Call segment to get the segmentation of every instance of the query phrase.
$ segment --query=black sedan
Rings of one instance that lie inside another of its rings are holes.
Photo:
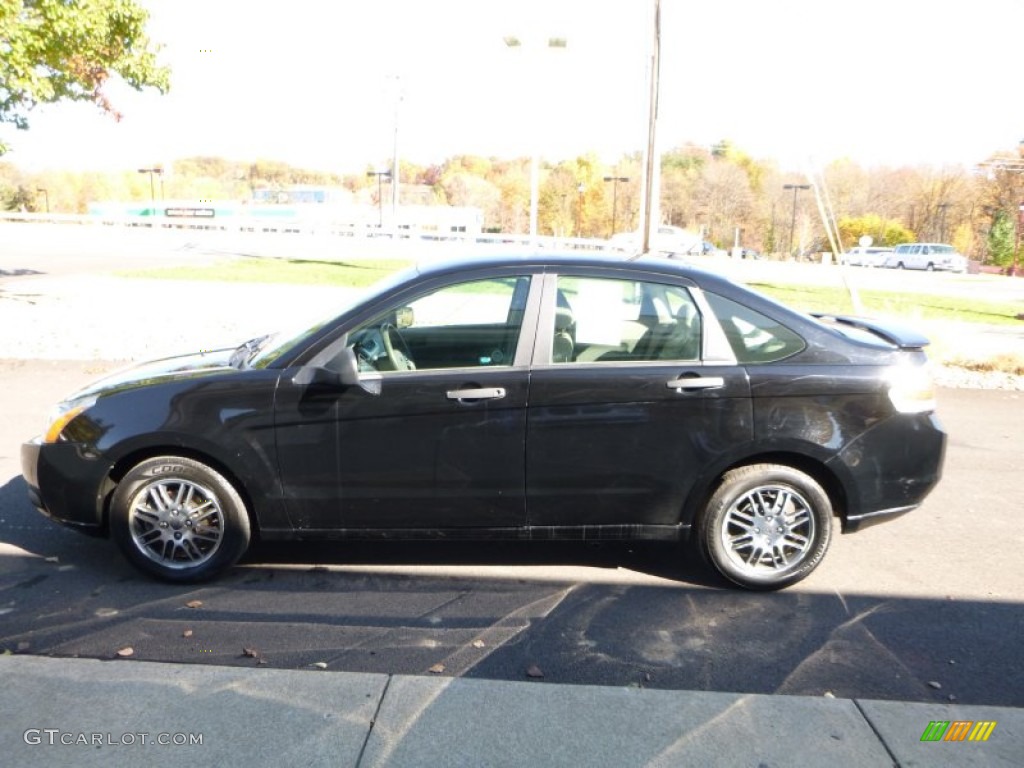
[[[782,588],[807,576],[825,556],[834,526],[849,532],[915,509],[940,479],[946,436],[938,420],[921,337],[912,331],[855,318],[805,316],[718,276],[669,261],[558,256],[480,259],[413,269],[379,285],[354,306],[302,332],[254,339],[236,348],[150,362],[99,381],[57,405],[46,433],[22,447],[22,465],[32,501],[45,515],[80,530],[111,535],[134,565],[161,578],[181,582],[207,579],[238,561],[252,540],[521,538],[686,540],[731,582],[754,589]]]

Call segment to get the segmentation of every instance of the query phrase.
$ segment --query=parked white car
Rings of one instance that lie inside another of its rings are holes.
[[[880,267],[884,265],[887,257],[893,252],[893,248],[885,247],[856,247],[851,249],[843,255],[843,263],[850,266]]]
[[[670,258],[701,253],[702,240],[699,235],[679,227],[668,225],[659,225],[656,230],[652,231],[650,242],[651,251],[661,254]],[[640,247],[641,235],[637,232],[624,232],[614,235],[609,241],[610,247],[617,250],[626,251],[638,251]]]
[[[966,272],[968,260],[951,245],[934,243],[912,243],[898,245],[891,254],[887,256],[884,266],[891,268],[903,269],[940,270],[959,272]]]

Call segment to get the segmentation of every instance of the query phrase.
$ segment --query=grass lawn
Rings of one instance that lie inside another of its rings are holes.
[[[123,277],[240,282],[280,283],[366,287],[396,271],[412,265],[412,260],[361,260],[348,262],[246,257],[205,266],[186,266],[118,272]],[[866,313],[912,319],[934,319],[987,324],[1018,324],[1019,306],[1005,302],[927,294],[861,290],[860,297]],[[750,283],[752,287],[800,311],[852,315],[853,309],[849,296],[844,288],[773,283]]]
[[[860,290],[859,295],[865,314],[912,319],[946,320],[973,323],[1019,325],[1023,322],[1016,317],[1021,307],[1015,303],[987,301],[982,299],[925,294],[869,290]],[[830,287],[765,283],[750,283],[751,287],[789,306],[802,311],[836,314],[854,314],[852,303],[846,290],[839,287]]]
[[[182,266],[117,272],[120,277],[159,279],[200,280],[232,282],[281,283],[319,285],[333,285],[349,287],[366,287],[399,270],[413,265],[413,261],[395,260],[361,260],[350,262],[334,262],[310,260],[245,257],[206,266]]]

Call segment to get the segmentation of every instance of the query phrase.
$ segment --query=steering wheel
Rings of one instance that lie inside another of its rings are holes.
[[[411,353],[407,344],[396,326],[391,323],[383,323],[379,329],[379,333],[385,354],[393,370],[414,370],[416,367],[411,358]]]

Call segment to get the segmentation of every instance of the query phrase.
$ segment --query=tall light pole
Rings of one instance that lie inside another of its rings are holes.
[[[151,208],[150,215],[155,215],[155,192],[154,175],[160,175],[162,178],[163,168],[159,166],[155,166],[151,168],[142,168],[138,169],[138,173],[148,173],[151,187]]]
[[[535,241],[538,233],[539,168],[539,152],[537,134],[538,129],[534,128],[534,134],[532,140],[530,174],[530,195],[529,232],[531,239]],[[554,50],[564,49],[568,46],[566,39],[561,37],[550,37],[546,42],[546,48]],[[517,36],[507,36],[503,38],[506,47],[515,50],[523,48],[523,43]],[[538,120],[533,121],[538,126],[542,123]]]
[[[945,244],[946,238],[946,217],[947,209],[952,205],[949,203],[944,203],[940,203],[936,206],[939,211],[939,234],[938,241]]]
[[[584,203],[585,184],[581,181],[577,188],[578,198],[577,221],[577,237],[582,237],[582,227]]]
[[[50,213],[50,207],[48,195],[48,190],[44,188],[37,188],[37,193],[44,195],[45,207],[46,213]]]
[[[655,210],[658,187],[657,177],[660,166],[656,139],[659,109],[660,83],[661,0],[653,0],[651,18],[651,44],[648,65],[648,101],[646,154],[642,181],[641,204],[641,247],[638,255],[650,253],[652,227],[656,227]]]
[[[397,213],[399,198],[399,191],[400,173],[398,144],[399,128],[399,111],[402,100],[401,79],[395,74],[395,99],[393,145],[392,150],[392,165],[390,175],[392,186],[391,206],[392,226],[397,229],[398,222]],[[393,236],[397,237],[397,230]]]
[[[371,177],[376,176],[378,184],[378,207],[379,217],[378,228],[382,230],[382,177],[392,178],[392,173],[390,170],[376,171],[368,171],[366,176]]]
[[[805,190],[810,189],[810,185],[806,184],[785,184],[783,187],[784,190],[793,190],[793,196],[791,224],[789,235],[788,253],[792,256],[796,213],[797,195],[800,190]]]
[[[619,182],[628,182],[630,177],[620,176],[604,176],[603,179],[606,182],[611,182],[613,185],[613,206],[612,217],[611,236],[614,236],[616,231],[617,207],[617,187]]]

